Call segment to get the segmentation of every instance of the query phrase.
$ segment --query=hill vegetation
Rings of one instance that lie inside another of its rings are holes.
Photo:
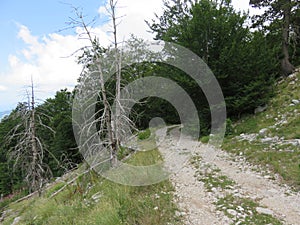
[[[87,165],[82,165],[79,169],[63,176],[47,186],[40,197],[36,194],[28,199],[10,204],[3,215],[1,224],[11,224],[16,221],[19,224],[58,224],[103,224],[107,225],[124,224],[155,224],[159,225],[172,224],[180,224],[179,219],[175,214],[177,208],[173,201],[173,187],[169,181],[165,181],[151,186],[137,187],[126,186],[114,183],[101,177],[93,171],[89,171]],[[159,160],[160,156],[158,151],[156,150],[146,155],[138,154],[131,161],[132,164],[143,164]],[[61,190],[67,183],[71,183],[65,189]]]
[[[300,96],[300,87],[299,85],[300,73],[296,72],[285,79],[281,79],[276,83],[274,96],[267,104],[267,110],[253,115],[244,116],[235,123],[231,133],[224,141],[223,148],[228,151],[243,156],[249,161],[255,164],[263,165],[266,172],[275,176],[279,176],[282,182],[293,186],[296,190],[300,190],[300,106],[299,102]]]

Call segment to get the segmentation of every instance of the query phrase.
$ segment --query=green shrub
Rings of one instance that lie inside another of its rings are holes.
[[[208,137],[210,136],[205,136],[201,137],[200,141],[205,144],[208,143],[210,138]]]
[[[151,133],[150,129],[146,129],[146,130],[139,133],[138,135],[138,139],[140,140],[144,140],[150,137]]]
[[[232,135],[234,134],[234,130],[232,121],[228,118],[227,120],[226,118],[226,131],[225,135],[227,136]]]

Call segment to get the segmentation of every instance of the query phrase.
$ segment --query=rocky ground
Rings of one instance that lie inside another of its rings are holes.
[[[176,202],[179,208],[177,215],[181,217],[184,223],[188,225],[217,224],[300,224],[300,194],[292,191],[289,187],[280,183],[280,178],[275,175],[270,174],[257,166],[253,166],[246,162],[243,156],[235,156],[196,141],[191,140],[187,137],[183,137],[179,138],[179,131],[175,129],[169,135],[165,135],[166,131],[162,129],[156,132],[157,137],[163,137],[165,141],[161,141],[159,148],[166,161],[166,166],[173,172],[170,178],[176,190],[175,192]],[[215,155],[212,159],[211,155]]]

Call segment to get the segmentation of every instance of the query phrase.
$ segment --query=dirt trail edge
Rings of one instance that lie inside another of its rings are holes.
[[[235,182],[233,193],[242,198],[248,198],[258,203],[264,211],[262,213],[270,214],[281,221],[284,224],[291,224],[295,225],[300,224],[300,194],[292,191],[289,187],[282,185],[276,180],[271,180],[271,176],[267,176],[257,168],[252,166],[241,157],[231,155],[221,150],[194,141],[187,137],[183,137],[178,142],[178,128],[167,135],[165,129],[161,129],[156,132],[157,139],[162,139],[158,147],[160,151],[165,158],[167,164],[180,166],[180,169],[171,175],[170,179],[175,188],[176,202],[180,210],[178,215],[183,217],[184,224],[189,225],[214,224],[236,224],[234,218],[217,209],[216,204],[217,198],[225,193],[218,193],[218,189],[214,188],[213,192],[209,192],[205,189],[204,182],[198,180],[196,175],[197,169],[192,165],[190,160],[183,160],[182,156],[185,150],[192,150],[190,157],[197,155],[202,158],[198,163],[218,168],[218,175],[224,175]],[[214,151],[216,156],[213,158],[206,156],[208,151]],[[182,150],[180,154],[169,154],[175,149]]]

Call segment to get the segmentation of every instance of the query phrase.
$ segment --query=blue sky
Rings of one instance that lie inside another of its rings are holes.
[[[71,4],[75,7],[82,7],[86,15],[91,15],[90,18],[94,18],[91,16],[98,16],[97,10],[102,5],[104,5],[104,0],[91,0],[87,1],[81,0],[66,1],[50,0],[41,0],[43,1],[35,0],[2,0],[0,3],[0,25],[3,35],[0,36],[1,60],[1,67],[6,66],[7,57],[10,53],[18,51],[24,44],[21,40],[16,37],[19,30],[18,23],[26,26],[32,31],[33,35],[42,36],[49,33],[53,33],[57,32],[66,26],[69,16],[73,16]],[[74,33],[74,30],[69,29],[62,32],[63,34]]]
[[[52,97],[57,91],[66,87],[72,90],[81,71],[81,67],[75,63],[76,58],[67,57],[79,48],[85,45],[84,41],[79,39],[80,29],[58,31],[65,28],[70,16],[74,16],[71,5],[82,8],[85,15],[88,15],[86,22],[95,17],[97,18],[93,31],[100,39],[104,45],[109,44],[111,39],[110,26],[103,6],[106,4],[106,0],[0,0],[0,26],[2,35],[0,37],[0,111],[10,110],[16,107],[17,103],[26,100],[26,89],[30,83],[31,76],[34,79],[37,95],[39,99],[43,100],[48,97]],[[144,21],[154,18],[154,13],[162,14],[162,0],[119,0],[118,15],[122,17],[120,26],[118,28],[120,40],[124,40],[132,33],[139,37],[146,39],[151,39],[152,35],[147,32],[148,29]],[[248,8],[248,0],[233,0],[234,6],[244,10]]]
[[[105,0],[90,0],[86,1],[82,0],[45,0],[41,1],[37,0],[0,0],[0,26],[2,35],[0,37],[0,47],[1,51],[0,56],[0,111],[14,108],[19,101],[23,101],[26,88],[29,83],[25,82],[21,84],[12,80],[7,81],[10,74],[18,72],[15,68],[12,68],[9,58],[13,56],[22,62],[38,66],[36,62],[30,62],[31,59],[27,59],[22,52],[25,48],[34,47],[25,42],[26,37],[20,37],[19,33],[21,29],[26,27],[32,36],[37,38],[40,43],[43,43],[43,38],[50,34],[58,34],[64,36],[71,35],[75,35],[75,30],[72,29],[61,31],[60,30],[66,27],[70,16],[74,16],[74,14],[71,6],[83,8],[82,9],[85,15],[90,15],[87,19],[87,21],[98,16],[96,26],[101,25],[102,21],[108,18],[104,15],[100,16],[98,12],[99,7],[105,4]],[[56,90],[50,91],[41,89],[41,99],[52,95]],[[68,85],[63,83],[57,86],[57,90]],[[35,57],[40,57],[38,53]],[[32,76],[28,73],[28,77]],[[32,60],[34,61],[34,56]]]

